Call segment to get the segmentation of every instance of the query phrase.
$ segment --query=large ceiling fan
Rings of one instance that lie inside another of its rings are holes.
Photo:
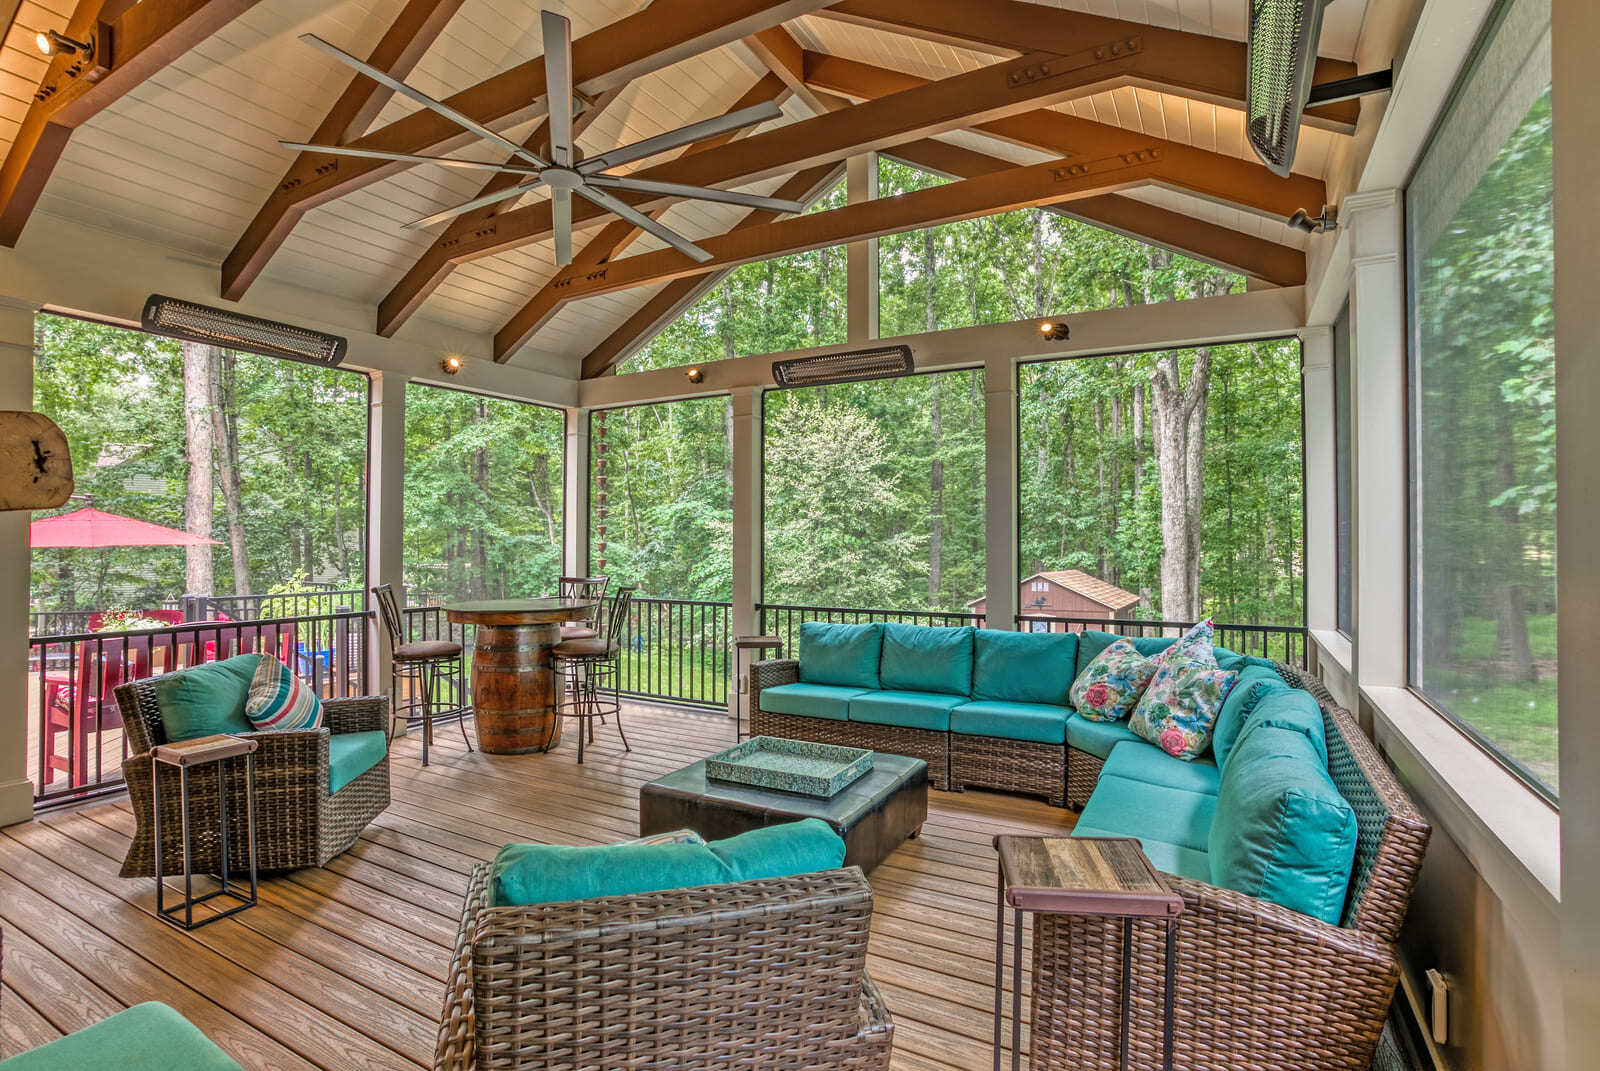
[[[433,111],[480,138],[511,153],[514,159],[503,163],[450,157],[396,153],[283,140],[279,143],[293,150],[493,171],[526,176],[525,180],[407,224],[408,228],[427,227],[483,206],[520,196],[543,186],[550,191],[556,260],[561,267],[572,263],[572,195],[577,194],[701,262],[712,259],[708,252],[611,193],[615,190],[702,200],[795,214],[804,208],[799,202],[719,189],[648,180],[609,173],[612,169],[698,141],[780,116],[778,104],[771,102],[733,111],[584,159],[574,144],[572,119],[578,111],[572,71],[570,22],[551,11],[541,11],[549,123],[549,160],[443,103],[310,33],[300,38],[370,78]]]

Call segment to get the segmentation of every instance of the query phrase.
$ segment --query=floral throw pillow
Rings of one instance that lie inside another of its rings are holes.
[[[1086,666],[1073,683],[1068,696],[1077,713],[1088,720],[1108,722],[1127,718],[1156,672],[1157,666],[1153,660],[1138,652],[1132,642],[1126,639],[1118,639],[1107,647]]]
[[[1214,727],[1225,700],[1238,678],[1238,672],[1221,669],[1198,660],[1178,661],[1169,660],[1159,667],[1130,719],[1129,729],[1171,755],[1185,761],[1194,761],[1209,745]]]
[[[1191,627],[1185,634],[1169,647],[1156,656],[1155,660],[1158,667],[1169,662],[1196,661],[1215,666],[1214,643],[1214,628],[1212,619],[1208,618]]]

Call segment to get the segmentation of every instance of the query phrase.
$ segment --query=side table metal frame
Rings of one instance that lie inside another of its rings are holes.
[[[254,749],[244,753],[247,783],[246,795],[249,889],[247,898],[231,881],[229,853],[228,790],[227,765],[234,755],[195,765],[213,765],[217,767],[219,802],[219,888],[197,897],[193,893],[193,852],[190,807],[189,765],[157,761],[152,776],[154,823],[157,918],[187,932],[257,905],[258,895]],[[162,765],[176,766],[179,774],[182,842],[184,861],[184,897],[170,908],[165,905],[167,882],[164,872],[160,769]],[[197,922],[194,917],[194,907],[225,895],[237,901],[234,905]]]
[[[781,637],[773,635],[742,635],[734,637],[732,642],[733,654],[733,686],[730,690],[730,704],[735,721],[736,742],[745,739],[745,712],[749,705],[750,685],[747,674],[754,660],[743,653],[748,651],[758,653],[775,650],[775,657],[782,659],[784,647]]]

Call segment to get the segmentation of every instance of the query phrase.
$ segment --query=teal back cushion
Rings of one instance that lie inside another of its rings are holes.
[[[1265,725],[1237,741],[1222,776],[1207,847],[1212,883],[1290,908],[1332,924],[1339,924],[1348,890],[1357,841],[1357,823],[1352,807],[1336,790],[1315,748],[1302,732]]]
[[[1176,642],[1176,637],[1149,636],[1145,637],[1123,637],[1094,630],[1085,630],[1078,635],[1075,677],[1108,647],[1118,639],[1128,638],[1139,653],[1149,657],[1159,654]]]
[[[1326,767],[1328,760],[1325,723],[1320,709],[1314,697],[1302,689],[1287,688],[1267,694],[1247,715],[1235,743],[1235,747],[1259,729],[1268,727],[1293,731],[1302,734],[1312,746],[1322,766]]]
[[[985,629],[976,631],[974,639],[975,652],[972,693],[976,700],[1068,705],[1067,695],[1077,671],[1078,634],[1072,633],[1027,633]]]
[[[882,626],[878,623],[855,625],[809,621],[802,623],[798,647],[799,679],[807,683],[875,689],[879,688],[879,671],[882,640]]]
[[[629,843],[593,846],[509,844],[501,849],[490,867],[490,902],[492,906],[533,905],[760,879],[836,868],[843,863],[845,844],[820,818],[767,827],[709,844],[675,843]]]
[[[884,625],[879,676],[882,689],[952,694],[965,697],[971,694],[973,657],[973,627],[932,627],[889,623]]]
[[[1221,647],[1213,647],[1213,653],[1219,667],[1225,669],[1236,671],[1241,671],[1248,667],[1256,667],[1275,672],[1275,665],[1271,660],[1253,655],[1243,655]]]
[[[1223,765],[1243,728],[1248,717],[1265,697],[1276,692],[1289,691],[1288,685],[1273,672],[1256,667],[1245,666],[1224,703],[1213,730],[1212,744],[1218,766]],[[1219,657],[1219,668],[1224,668]]]
[[[263,655],[245,654],[214,663],[207,663],[164,677],[155,684],[157,700],[167,741],[174,742],[210,735],[253,732],[254,728],[245,713],[245,706],[253,676]]]

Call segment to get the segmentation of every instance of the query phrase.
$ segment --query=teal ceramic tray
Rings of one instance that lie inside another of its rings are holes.
[[[705,764],[706,778],[823,798],[832,797],[872,769],[873,752],[863,749],[761,736],[757,736],[707,758]]]

